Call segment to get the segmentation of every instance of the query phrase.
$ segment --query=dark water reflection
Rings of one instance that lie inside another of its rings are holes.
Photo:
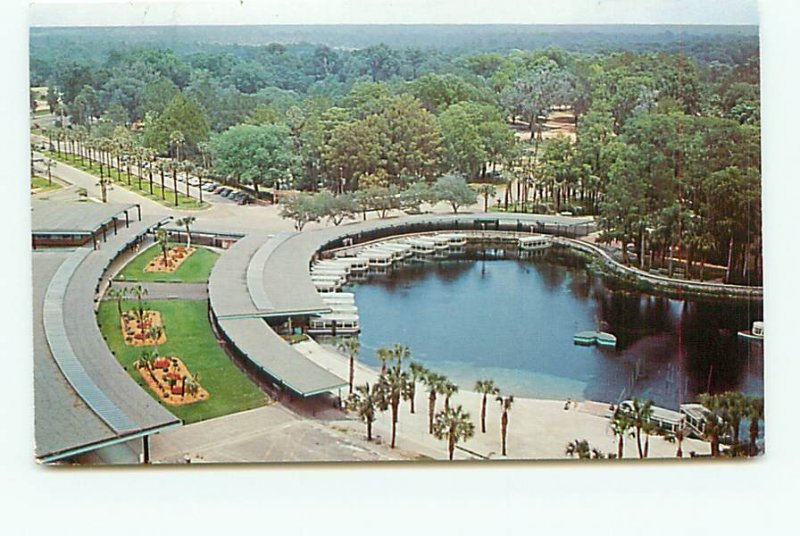
[[[651,398],[659,404],[672,408],[704,391],[740,390],[753,394],[763,394],[763,357],[761,344],[738,340],[736,333],[762,318],[762,303],[675,300],[608,288],[601,279],[582,268],[564,266],[542,258],[534,261],[501,260],[443,261],[409,265],[353,286],[361,318],[363,359],[375,365],[374,349],[399,342],[410,346],[414,357],[433,369],[446,374],[464,388],[471,388],[476,379],[491,377],[507,393],[540,398],[571,398],[613,401],[636,395]],[[571,339],[577,331],[600,328],[618,336],[617,350],[575,346]]]

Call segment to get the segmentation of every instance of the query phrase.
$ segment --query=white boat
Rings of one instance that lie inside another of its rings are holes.
[[[385,243],[381,243],[380,246],[383,250],[398,252],[399,259],[410,257],[413,253],[411,245],[406,243],[392,242],[387,242]]]
[[[685,418],[683,413],[653,405],[651,408],[651,413],[648,421],[659,427],[659,428],[668,432],[677,432],[683,425]],[[619,404],[619,410],[630,415],[633,411],[633,402],[630,400],[625,400]]]
[[[359,319],[358,315],[354,314],[338,313],[328,313],[319,316],[310,318],[307,333],[313,335],[347,335],[358,334],[360,330]]]
[[[343,268],[327,267],[313,267],[311,270],[311,275],[323,275],[336,276],[341,278],[345,282],[347,278],[347,272]]]
[[[373,249],[368,249],[363,251],[360,255],[366,257],[368,260],[368,266],[370,267],[385,268],[391,266],[393,262],[393,252],[382,251]]]
[[[518,239],[519,248],[524,251],[537,251],[549,248],[552,244],[552,237],[545,235],[534,235],[521,237]]]
[[[333,313],[341,314],[345,313],[346,314],[358,315],[358,308],[355,304],[336,302],[325,304],[329,307]]]
[[[369,251],[388,253],[391,255],[393,262],[402,260],[405,256],[405,250],[394,248],[386,244],[377,244],[368,249],[371,250]]]
[[[434,242],[430,240],[426,240],[419,237],[409,238],[407,242],[412,246],[412,250],[415,255],[422,256],[433,255],[436,251]]]
[[[467,236],[462,233],[441,233],[436,236],[446,239],[450,248],[460,248],[464,247],[467,243]]]
[[[341,303],[344,304],[355,304],[355,298],[353,293],[336,292],[334,293],[328,293],[322,296],[321,297],[322,301],[327,304]]]
[[[347,280],[346,275],[342,274],[322,273],[312,273],[310,274],[312,282],[317,281],[329,280],[337,282],[340,285],[344,285]]]
[[[313,284],[318,293],[334,293],[338,291],[341,286],[336,281],[326,280],[315,280],[311,279]]]
[[[338,257],[329,260],[320,261],[333,266],[338,265],[348,266],[349,272],[357,272],[366,271],[368,268],[368,259],[360,256],[344,256]]]
[[[764,340],[764,325],[763,321],[754,321],[751,330],[743,330],[738,332],[738,337],[749,340]]]

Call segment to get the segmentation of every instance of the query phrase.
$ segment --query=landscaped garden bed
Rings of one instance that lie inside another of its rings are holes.
[[[184,405],[207,400],[210,395],[199,383],[199,374],[192,375],[186,365],[178,357],[157,357],[150,359],[145,356],[134,364],[142,378],[150,389],[159,396],[168,405]]]
[[[172,273],[176,271],[197,249],[193,247],[179,246],[172,246],[167,251],[166,255],[157,255],[152,259],[148,263],[144,268],[145,272]]]
[[[124,341],[128,346],[148,346],[164,344],[167,341],[166,334],[160,312],[151,310],[137,310],[135,309],[123,312],[120,322]]]
[[[201,246],[192,246],[192,255],[186,255],[181,262],[170,271],[151,271],[146,268],[150,265],[163,260],[163,252],[157,244],[143,251],[131,261],[115,276],[115,280],[131,282],[138,281],[150,281],[199,283],[207,281],[211,270],[219,255],[216,251]],[[179,247],[185,249],[185,244],[174,244],[170,245],[169,250]]]

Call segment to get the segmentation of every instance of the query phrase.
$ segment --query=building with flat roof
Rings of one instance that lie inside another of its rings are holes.
[[[32,244],[34,249],[82,246],[91,242],[91,247],[95,249],[107,241],[109,236],[116,236],[121,228],[128,228],[133,220],[141,221],[141,210],[139,204],[123,204],[99,203],[88,200],[84,201],[69,201],[32,199]]]

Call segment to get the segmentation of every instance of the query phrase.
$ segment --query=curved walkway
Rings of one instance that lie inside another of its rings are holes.
[[[573,239],[558,237],[556,242],[579,250],[597,257],[614,273],[618,275],[636,278],[637,280],[646,282],[658,289],[667,291],[678,290],[698,294],[755,299],[763,299],[763,287],[736,285],[703,281],[681,280],[653,274],[633,267],[624,265],[615,260],[603,249],[593,244]]]

